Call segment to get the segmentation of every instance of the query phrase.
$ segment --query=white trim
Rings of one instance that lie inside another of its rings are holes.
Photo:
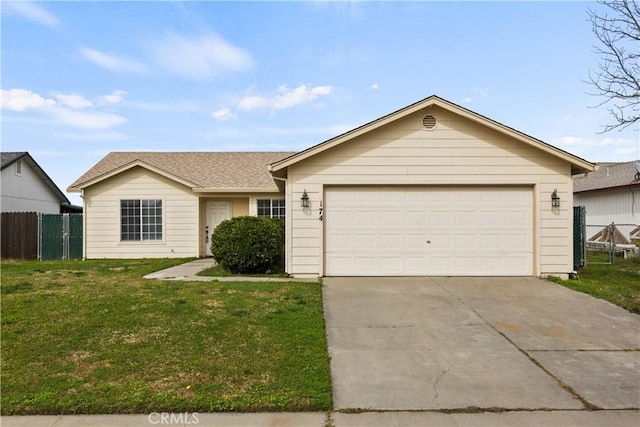
[[[596,165],[507,126],[436,96],[432,96],[403,108],[324,142],[279,161],[268,165],[268,169],[272,174],[338,145],[379,128],[421,110],[437,106],[507,135],[541,150],[567,161],[579,171],[584,172],[596,170]]]

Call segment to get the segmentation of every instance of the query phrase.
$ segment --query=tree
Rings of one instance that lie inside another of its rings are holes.
[[[615,129],[621,130],[635,123],[640,121],[640,7],[637,2],[626,0],[601,0],[600,4],[607,8],[600,13],[593,10],[588,11],[593,31],[599,43],[594,47],[594,51],[600,58],[596,72],[590,70],[588,82],[596,89],[594,95],[605,98],[598,106],[609,104],[609,111],[614,120],[612,124],[604,125],[603,133]]]

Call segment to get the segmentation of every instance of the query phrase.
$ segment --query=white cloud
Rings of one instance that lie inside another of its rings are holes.
[[[49,111],[59,124],[78,128],[94,130],[104,130],[122,125],[128,120],[124,117],[116,114],[99,112],[82,112],[60,108],[56,108]]]
[[[634,144],[634,141],[630,139],[624,138],[614,138],[606,137],[602,140],[601,145],[604,146],[612,146],[616,147],[625,146],[629,146]]]
[[[249,70],[254,62],[249,52],[231,44],[217,34],[207,33],[198,37],[190,38],[173,33],[168,33],[164,36],[147,44],[149,53],[155,62],[171,73],[187,79],[201,80],[210,79],[228,72]]]
[[[30,109],[36,109],[49,108],[56,105],[56,101],[52,99],[47,99],[37,94],[25,89],[11,89],[9,90],[0,90],[0,100],[2,109],[6,109],[21,112]]]
[[[211,113],[212,117],[218,121],[225,121],[232,120],[237,118],[236,114],[233,113],[230,108],[226,107],[225,107]]]
[[[117,132],[109,131],[104,132],[78,133],[56,133],[56,136],[66,139],[70,140],[85,141],[117,141],[129,139],[127,135]]]
[[[122,90],[116,90],[111,93],[112,94],[105,95],[98,97],[99,102],[106,104],[116,104],[122,101],[127,94],[127,92]]]
[[[639,155],[640,157],[640,148],[638,147],[628,146],[630,147],[619,148],[614,151],[614,154],[619,155],[633,155],[633,159],[638,158]]]
[[[135,59],[127,57],[108,54],[92,48],[84,48],[80,50],[84,58],[99,66],[112,71],[123,72],[144,73],[147,69],[145,65]]]
[[[318,86],[314,87],[307,85],[301,85],[290,90],[287,86],[280,86],[274,94],[268,97],[260,96],[248,96],[243,98],[238,105],[238,109],[242,111],[250,111],[260,109],[281,110],[304,104],[310,103],[322,96],[330,95],[334,89],[332,86]]]
[[[93,107],[93,103],[89,100],[83,97],[82,95],[72,94],[64,95],[66,94],[57,94],[56,98],[60,106],[67,106],[73,108],[82,108]]]
[[[477,94],[483,97],[485,97],[489,95],[489,89],[483,88],[479,86],[475,86],[477,87],[473,87],[471,90],[472,93]]]
[[[472,103],[472,98],[468,97],[464,98],[461,102],[461,104],[467,104]]]
[[[559,142],[560,144],[566,146],[582,146],[589,145],[592,143],[591,142],[581,137],[571,136],[560,137]]]
[[[379,89],[379,85],[376,83],[375,83],[371,85],[371,89],[376,90],[377,90]]]
[[[60,20],[53,14],[32,2],[26,1],[5,1],[2,8],[3,12],[7,13],[20,15],[32,21],[45,26],[55,29],[60,28]]]

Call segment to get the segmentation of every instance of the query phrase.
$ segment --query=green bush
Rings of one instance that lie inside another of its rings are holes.
[[[234,274],[253,274],[274,273],[282,270],[282,261],[284,249],[284,220],[261,217],[243,216],[224,221],[215,228],[212,238],[211,250],[215,261],[225,269]]]

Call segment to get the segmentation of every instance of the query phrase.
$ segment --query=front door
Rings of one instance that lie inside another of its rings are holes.
[[[207,203],[206,212],[205,239],[206,237],[205,246],[205,252],[207,256],[212,256],[211,248],[212,236],[216,227],[223,221],[231,218],[231,209],[230,202],[226,201],[211,201]]]

